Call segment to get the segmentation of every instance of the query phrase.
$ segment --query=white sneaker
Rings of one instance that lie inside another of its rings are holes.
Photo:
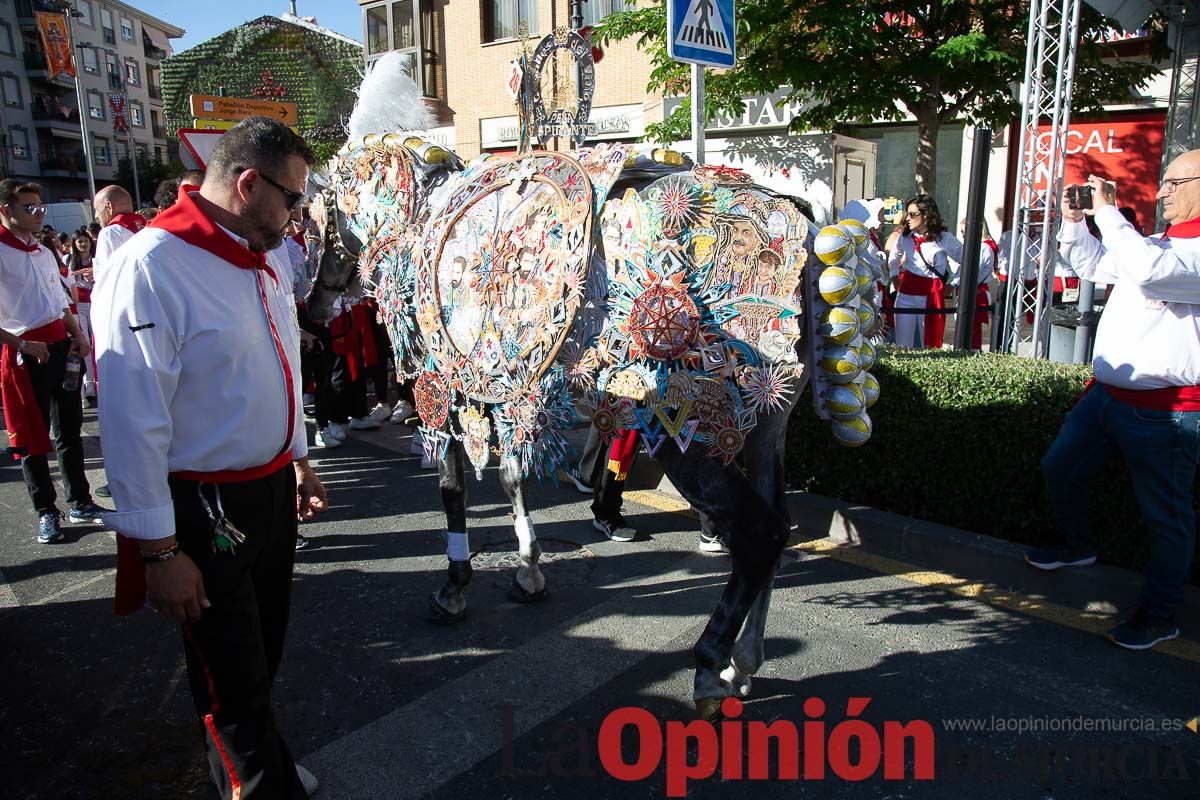
[[[353,431],[370,430],[375,430],[381,428],[380,423],[369,417],[351,418],[349,425],[349,429]]]
[[[308,797],[312,797],[319,789],[320,784],[316,777],[309,771],[296,763],[296,771],[303,789]]]
[[[406,400],[401,399],[397,402],[392,411],[391,416],[391,421],[398,424],[404,422],[415,415],[415,408]]]
[[[316,432],[314,439],[314,446],[329,449],[337,448],[342,446],[342,441],[335,437],[330,430],[332,424],[324,429]]]
[[[339,441],[344,441],[348,438],[348,434],[341,424],[336,422],[330,422],[325,430],[328,436],[331,436]]]
[[[412,437],[410,448],[410,455],[424,455],[424,451],[422,433],[418,430],[414,430]]]
[[[382,423],[389,420],[393,411],[381,403],[376,405],[369,414],[367,418],[377,423]]]

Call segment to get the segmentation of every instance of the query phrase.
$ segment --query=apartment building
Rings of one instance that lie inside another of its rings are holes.
[[[468,159],[483,151],[503,153],[515,151],[518,131],[516,106],[505,85],[514,59],[520,54],[522,24],[527,30],[530,49],[557,27],[569,25],[570,0],[358,0],[363,12],[363,33],[367,65],[393,49],[405,54],[438,122],[428,136]],[[662,97],[645,92],[652,65],[631,40],[607,46],[596,68],[596,85],[591,120],[598,127],[594,141],[634,141],[643,134],[646,124],[662,116]],[[633,0],[590,0],[583,4],[584,25],[593,24],[612,12],[635,6]]]
[[[185,31],[117,0],[66,0],[73,9],[71,24],[76,69],[81,82],[90,138],[89,146],[98,187],[115,180],[120,160],[128,158],[132,147],[147,160],[167,160],[167,135],[164,123],[159,63],[171,53],[170,39],[181,37]],[[54,7],[36,0],[0,0],[0,139],[3,143],[3,175],[40,182],[51,201],[88,199],[88,184],[75,80],[63,74],[51,80],[33,12]],[[114,131],[109,95],[120,92],[126,93],[129,132]]]

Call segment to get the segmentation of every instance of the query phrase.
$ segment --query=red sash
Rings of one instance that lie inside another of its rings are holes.
[[[28,371],[16,363],[18,353],[17,348],[5,345],[0,356],[0,400],[3,404],[5,422],[10,440],[10,450],[16,460],[26,456],[47,454],[53,449],[43,411],[38,403]],[[29,341],[51,344],[65,340],[68,334],[64,324],[60,318],[48,324],[25,332],[21,337]]]
[[[942,294],[944,285],[941,279],[922,276],[904,269],[900,275],[898,292],[916,296],[925,295],[927,309],[942,309],[944,305]],[[924,337],[924,347],[931,349],[941,349],[945,330],[945,317],[939,313],[925,316]]]
[[[1191,412],[1200,411],[1200,386],[1172,386],[1155,389],[1137,390],[1126,389],[1100,383],[1093,376],[1085,386],[1084,394],[1100,385],[1115,399],[1128,405],[1149,410]]]
[[[361,370],[379,365],[379,358],[371,325],[371,316],[375,313],[373,308],[365,302],[356,304],[336,318],[329,325],[332,341],[332,349],[335,354],[347,357],[348,367],[352,381],[357,380]]]
[[[617,480],[625,480],[636,454],[639,440],[638,431],[630,429],[631,430],[618,430],[610,448],[610,456],[608,466],[609,471],[615,473]]]
[[[1173,238],[1195,238],[1200,237],[1200,216],[1186,221],[1168,226],[1162,237],[1165,241]]]
[[[1056,275],[1054,281],[1053,293],[1061,293],[1066,289],[1079,289],[1080,281],[1079,277],[1068,277],[1064,278]]]

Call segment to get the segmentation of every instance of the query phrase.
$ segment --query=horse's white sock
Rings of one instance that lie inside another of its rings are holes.
[[[519,545],[519,552],[526,553],[531,549],[532,542],[536,541],[536,536],[530,519],[527,515],[514,518],[514,525]]]
[[[446,531],[447,551],[448,558],[452,561],[468,561],[470,558],[469,537],[467,532],[452,532]]]

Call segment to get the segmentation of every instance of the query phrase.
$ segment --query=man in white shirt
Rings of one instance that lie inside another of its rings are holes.
[[[82,401],[78,384],[73,388],[63,386],[69,360],[78,370],[91,348],[69,308],[69,299],[64,291],[54,256],[36,242],[35,235],[42,229],[45,212],[40,187],[11,179],[0,181],[0,326],[4,348],[0,364],[0,390],[12,453],[21,460],[27,489],[39,519],[37,540],[45,545],[62,539],[55,486],[50,473],[47,454],[55,450],[70,507],[69,518],[72,522],[100,523],[105,510],[93,504],[86,475],[81,433]]]
[[[210,779],[220,797],[304,799],[316,782],[296,765],[274,722],[270,694],[286,635],[298,517],[308,520],[326,508],[325,490],[308,463],[301,398],[298,333],[291,321],[292,287],[268,252],[279,245],[291,211],[302,199],[313,152],[284,124],[255,116],[226,133],[214,151],[202,187],[182,186],[176,203],[116,254],[107,277],[96,290],[101,430],[116,511],[108,522],[123,536],[125,557],[118,566],[118,611],[140,608],[143,596],[129,567],[130,541],[144,562],[145,590],[154,609],[182,623],[192,695],[204,728]]]
[[[127,190],[117,185],[111,185],[97,192],[95,200],[96,218],[102,227],[97,237],[94,259],[94,279],[98,284],[117,250],[146,225],[145,218],[134,212],[132,199]]]
[[[1095,175],[1089,178],[1094,203],[1087,209],[1074,209],[1064,200],[1064,223],[1058,237],[1064,257],[1082,279],[1114,285],[1097,329],[1093,363],[1094,381],[1072,411],[1042,462],[1061,545],[1025,553],[1027,562],[1042,569],[1089,565],[1097,559],[1085,514],[1080,514],[1076,503],[1092,489],[1092,479],[1109,459],[1118,453],[1124,458],[1151,541],[1151,558],[1144,572],[1145,582],[1134,613],[1107,633],[1114,644],[1141,651],[1180,634],[1173,613],[1182,600],[1195,550],[1195,520],[1192,489],[1200,446],[1200,149],[1177,157],[1166,169],[1158,195],[1169,228],[1160,236],[1143,238],[1117,210],[1114,185]],[[1089,233],[1083,214],[1092,214],[1103,237],[1103,245]]]

